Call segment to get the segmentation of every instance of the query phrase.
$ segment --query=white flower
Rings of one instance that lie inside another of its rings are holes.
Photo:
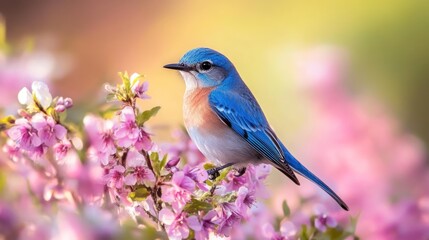
[[[44,109],[48,108],[50,105],[52,101],[52,97],[49,91],[49,89],[47,85],[43,82],[35,81],[34,83],[33,81],[32,88],[33,94],[34,96]]]
[[[32,85],[32,93],[25,87],[21,89],[18,95],[18,99],[21,104],[26,105],[30,107],[36,107],[36,101],[45,109],[49,107],[51,105],[52,99],[48,86],[43,82],[38,81],[34,81]]]
[[[142,75],[138,73],[133,73],[130,77],[130,81],[133,86],[136,82],[137,81],[142,77]]]
[[[21,89],[18,94],[18,100],[20,104],[25,105],[29,105],[33,103],[34,103],[32,95],[29,90],[25,87]]]
[[[136,93],[136,88],[140,85],[140,81],[138,80],[143,76],[138,73],[133,73],[130,77],[131,89],[133,93]]]

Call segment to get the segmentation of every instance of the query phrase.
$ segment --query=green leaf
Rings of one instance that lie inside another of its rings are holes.
[[[108,105],[104,105],[99,112],[99,115],[105,119],[110,119],[116,116],[117,116],[117,112],[121,110],[121,108],[119,107]]]
[[[217,167],[215,165],[209,162],[208,162],[203,165],[203,166],[205,170],[208,170]]]
[[[13,125],[15,121],[15,117],[10,115],[11,116],[7,116],[0,119],[0,132],[3,131],[12,126],[12,123]]]
[[[147,110],[137,115],[137,122],[139,126],[141,126],[152,117],[156,115],[160,109],[161,108],[160,106],[156,106],[149,110]]]
[[[127,92],[131,90],[131,85],[128,73],[126,71],[123,73],[120,72],[119,75],[121,78],[122,79],[124,88]]]
[[[156,175],[159,176],[160,176],[161,166],[159,158],[159,156],[158,152],[152,152],[150,156],[150,159],[152,163],[152,166],[154,170]]]
[[[327,228],[327,230],[323,233],[322,237],[324,234],[326,237],[326,239],[341,240],[346,238],[351,235],[349,234],[351,233],[343,232],[341,229],[337,228]]]
[[[221,197],[221,199],[225,202],[230,202],[235,201],[237,197],[235,193],[231,192],[232,193],[229,193]]]
[[[216,178],[216,183],[219,183],[224,180],[231,169],[231,167],[230,167],[228,168],[227,168],[223,170],[220,171],[220,176]]]
[[[299,235],[299,239],[304,240],[308,240],[309,238],[309,236],[307,232],[307,226],[303,224],[300,231]]]
[[[133,201],[141,201],[145,200],[150,194],[150,191],[146,188],[144,187],[142,187],[137,189],[133,192],[131,192],[130,191],[129,196]]]
[[[2,171],[0,171],[0,195],[3,194],[4,191],[6,187],[7,181],[7,179],[5,173]]]
[[[353,239],[358,239],[360,238],[356,235],[356,231],[357,223],[359,218],[359,214],[358,216],[351,216],[350,219],[350,223],[346,230],[352,237],[353,235]]]
[[[284,200],[282,204],[283,213],[285,217],[289,217],[290,215],[290,209],[288,205],[286,200]]]
[[[166,166],[167,162],[168,155],[166,154],[165,154],[160,162],[160,170],[161,170]]]
[[[190,240],[196,239],[195,238],[195,231],[191,229],[190,228],[189,236],[185,239]]]
[[[194,214],[200,211],[208,212],[209,210],[213,209],[213,206],[209,203],[195,199],[191,199],[191,201],[185,205],[184,210],[185,211],[189,213]]]
[[[111,102],[117,100],[116,98],[116,94],[112,93],[108,93],[106,96],[106,100],[107,102]]]
[[[47,111],[46,109],[47,114],[51,116],[54,120],[58,122],[59,120],[60,122],[60,117],[53,107],[48,107]]]

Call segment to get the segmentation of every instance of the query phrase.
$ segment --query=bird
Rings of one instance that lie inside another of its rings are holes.
[[[301,185],[295,173],[306,178],[316,184],[334,199],[344,210],[348,211],[349,207],[334,191],[296,159],[289,151],[277,136],[271,127],[255,97],[240,76],[232,62],[224,55],[210,48],[196,48],[185,53],[178,63],[167,64],[163,68],[178,70],[185,81],[185,91],[183,101],[183,114],[185,127],[191,139],[206,158],[220,166],[209,170],[208,173],[216,176],[220,170],[234,165],[240,167],[238,172],[239,176],[245,172],[245,167],[250,163],[254,164],[269,163],[289,178],[296,184]]]

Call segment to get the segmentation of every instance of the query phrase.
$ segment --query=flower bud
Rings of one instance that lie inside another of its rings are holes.
[[[64,105],[67,109],[72,107],[73,106],[73,102],[71,98],[65,98],[64,103]]]
[[[166,165],[167,168],[171,168],[174,167],[179,163],[180,159],[179,157],[174,157],[168,161]]]
[[[55,111],[58,112],[64,112],[66,108],[64,105],[58,105],[55,107]]]

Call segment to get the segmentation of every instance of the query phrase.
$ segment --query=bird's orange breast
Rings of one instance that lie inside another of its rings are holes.
[[[197,88],[187,92],[184,98],[184,118],[185,124],[187,128],[196,128],[207,131],[215,130],[215,129],[219,130],[225,126],[218,117],[213,111],[209,105],[208,96],[213,89],[214,88]]]

